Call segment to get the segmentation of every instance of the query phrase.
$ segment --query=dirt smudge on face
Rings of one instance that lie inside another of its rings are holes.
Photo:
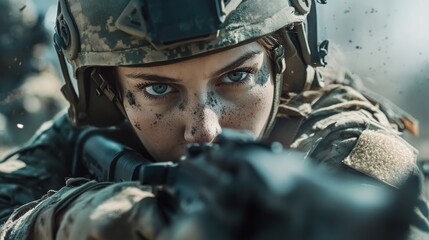
[[[162,114],[155,114],[156,118],[158,121],[162,120],[163,116]]]
[[[205,106],[206,105],[200,104],[196,107],[195,113],[198,113],[198,117],[199,121],[201,121],[202,122],[205,118],[204,112]]]
[[[255,81],[255,83],[261,86],[266,86],[266,84],[270,78],[270,73],[268,63],[265,61],[261,69],[257,75]]]
[[[157,125],[158,121],[155,121],[151,123],[151,127],[155,127]]]
[[[225,121],[227,113],[227,107],[223,106],[220,111],[221,115],[220,113],[221,117],[220,115],[221,121]]]
[[[138,129],[140,131],[141,131],[141,127],[140,123],[136,122],[135,124],[134,122],[134,127]]]
[[[213,91],[209,91],[207,94],[207,98],[205,102],[205,105],[209,106],[214,107],[218,105],[218,102]]]
[[[182,101],[178,106],[179,110],[181,111],[185,111],[185,107],[187,104],[187,100],[186,99]]]
[[[136,102],[134,94],[130,91],[128,89],[126,96],[128,100],[129,105],[134,107],[135,105],[136,107]]]
[[[200,120],[203,116],[204,118],[204,113],[203,113],[205,106],[206,105],[202,104],[199,103],[195,108],[193,112],[193,115],[199,115],[197,116]]]

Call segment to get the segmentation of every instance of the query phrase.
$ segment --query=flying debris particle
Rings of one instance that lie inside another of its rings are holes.
[[[17,126],[17,128],[21,129],[24,128],[24,125],[20,123],[18,123]]]
[[[345,9],[344,14],[350,13],[350,10],[346,10]]]
[[[26,7],[26,5],[24,5],[18,10],[22,12]]]
[[[356,46],[356,49],[363,49],[362,46]]]
[[[371,13],[370,14],[378,13],[378,10],[377,10],[373,8],[372,7],[370,11],[365,11],[365,14]]]
[[[352,40],[349,40],[349,43],[352,43]]]

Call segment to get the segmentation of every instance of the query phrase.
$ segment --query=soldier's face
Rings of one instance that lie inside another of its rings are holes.
[[[169,161],[176,160],[185,153],[186,145],[190,143],[211,143],[223,128],[243,129],[249,130],[256,136],[260,136],[264,129],[268,120],[273,101],[274,89],[273,78],[270,73],[270,63],[264,50],[258,43],[254,42],[236,48],[210,55],[167,65],[151,67],[118,67],[119,82],[123,98],[123,104],[129,120],[143,144],[156,161]]]

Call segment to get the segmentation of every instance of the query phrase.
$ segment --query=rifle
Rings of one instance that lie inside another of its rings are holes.
[[[418,195],[418,179],[412,178],[399,190],[386,185],[374,183],[370,185],[364,180],[356,176],[332,174],[314,166],[300,153],[284,150],[277,144],[267,144],[251,140],[251,136],[236,131],[224,130],[216,144],[190,145],[184,159],[163,163],[151,163],[134,150],[109,138],[115,134],[100,135],[99,130],[91,130],[82,135],[78,143],[78,151],[82,163],[88,170],[89,174],[102,181],[120,181],[139,180],[141,184],[154,186],[158,202],[168,221],[173,224],[191,216],[204,216],[212,223],[206,224],[207,232],[213,232],[217,234],[207,234],[203,239],[297,239],[362,240],[405,239]]]

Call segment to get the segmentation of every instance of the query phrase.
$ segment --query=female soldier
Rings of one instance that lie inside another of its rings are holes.
[[[0,193],[2,217],[6,218],[14,207],[21,205],[3,226],[2,239],[145,239],[159,236],[164,222],[148,189],[131,182],[118,183],[88,182],[79,178],[69,179],[65,187],[61,188],[63,178],[81,176],[71,171],[76,137],[82,129],[74,126],[87,124],[102,127],[117,125],[126,119],[124,125],[130,125],[144,147],[138,150],[152,161],[170,161],[184,155],[187,143],[212,143],[224,128],[248,130],[259,139],[276,140],[285,146],[302,151],[333,171],[345,171],[364,174],[393,186],[399,186],[409,174],[419,174],[415,163],[416,151],[396,135],[400,131],[413,128],[413,123],[407,116],[382,111],[378,103],[349,87],[335,84],[323,88],[320,74],[316,67],[323,65],[327,42],[317,47],[318,40],[312,35],[315,25],[315,1],[292,1],[272,0],[268,3],[261,0],[200,1],[110,0],[100,3],[96,1],[60,0],[54,37],[66,83],[62,90],[70,104],[69,115],[73,124],[64,117],[59,117],[27,145],[2,164],[2,183],[5,187]],[[428,209],[422,200],[416,212],[414,235],[422,236],[429,226],[426,217],[421,213]],[[38,198],[48,190],[62,188],[57,192],[50,191],[42,200],[23,205]],[[71,66],[73,77],[70,78],[64,57]]]

